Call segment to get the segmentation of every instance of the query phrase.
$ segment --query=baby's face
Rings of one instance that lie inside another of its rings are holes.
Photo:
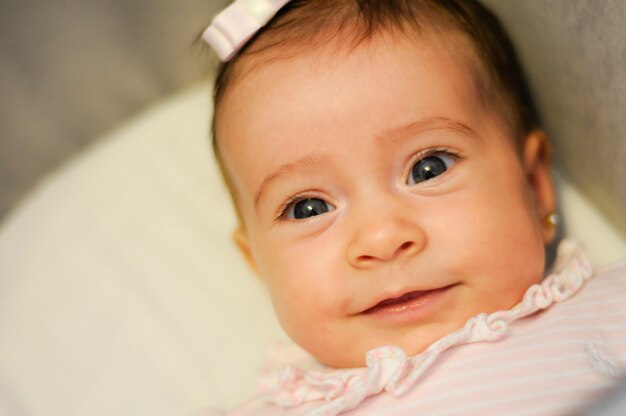
[[[381,37],[348,53],[319,50],[265,64],[240,80],[225,99],[218,132],[222,156],[230,175],[245,227],[237,238],[269,290],[279,320],[291,338],[325,364],[341,367],[363,366],[366,351],[382,345],[398,345],[411,355],[418,353],[435,340],[462,326],[467,319],[479,313],[509,308],[518,302],[528,286],[541,280],[544,264],[544,242],[552,237],[539,220],[552,206],[552,193],[540,135],[530,135],[520,159],[503,120],[480,101],[464,58],[433,42],[393,42]]]

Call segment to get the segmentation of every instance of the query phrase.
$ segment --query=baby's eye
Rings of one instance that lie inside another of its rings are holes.
[[[453,155],[444,153],[437,153],[439,154],[430,155],[419,160],[415,164],[412,168],[408,180],[408,184],[412,185],[426,181],[440,175],[450,168],[456,161],[455,157]]]
[[[285,211],[286,218],[291,219],[304,219],[323,214],[330,211],[334,210],[334,207],[322,199],[316,198],[306,198],[290,204]]]

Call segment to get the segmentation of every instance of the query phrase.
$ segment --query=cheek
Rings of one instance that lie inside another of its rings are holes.
[[[269,291],[276,315],[285,331],[299,344],[305,346],[313,342],[311,334],[323,331],[326,323],[336,314],[337,309],[342,303],[338,295],[342,291],[339,287],[341,282],[337,277],[337,270],[333,266],[334,260],[325,256],[323,250],[307,250],[296,243],[291,243],[288,247],[264,245],[257,253],[259,272]]]
[[[544,248],[534,214],[528,202],[528,195],[522,181],[514,178],[500,184],[493,181],[473,186],[455,201],[451,201],[438,209],[434,214],[448,220],[436,222],[438,229],[432,231],[433,244],[437,244],[439,253],[448,257],[440,259],[444,264],[448,264],[455,274],[477,277],[484,276],[484,281],[477,280],[473,282],[484,286],[491,285],[493,290],[512,290],[516,292],[540,280],[543,271],[544,263]]]

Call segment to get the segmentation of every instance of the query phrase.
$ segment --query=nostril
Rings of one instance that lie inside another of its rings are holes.
[[[409,251],[414,246],[414,242],[408,241],[400,245],[394,253],[388,253],[390,257],[383,256],[365,255],[361,255],[357,257],[357,261],[362,264],[368,264],[373,262],[377,260],[387,260],[392,258],[399,254]]]
[[[358,257],[357,260],[362,263],[371,262],[374,258],[373,256],[369,255],[362,255]]]
[[[410,248],[413,244],[413,242],[409,241],[408,241],[404,243],[398,248],[398,251],[405,251]]]

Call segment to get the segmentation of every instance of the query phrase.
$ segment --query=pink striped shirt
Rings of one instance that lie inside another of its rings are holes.
[[[580,291],[568,299],[557,299],[547,308],[515,320],[508,325],[505,332],[488,343],[466,338],[456,346],[444,348],[399,397],[385,386],[375,387],[377,392],[359,400],[354,410],[328,405],[332,400],[306,400],[295,406],[278,405],[265,394],[250,401],[232,414],[237,416],[252,415],[379,415],[514,415],[555,415],[570,414],[589,406],[626,375],[626,261],[595,274]],[[333,399],[337,402],[348,393],[344,392]],[[339,373],[351,370],[335,370]],[[303,385],[298,385],[302,394]]]

